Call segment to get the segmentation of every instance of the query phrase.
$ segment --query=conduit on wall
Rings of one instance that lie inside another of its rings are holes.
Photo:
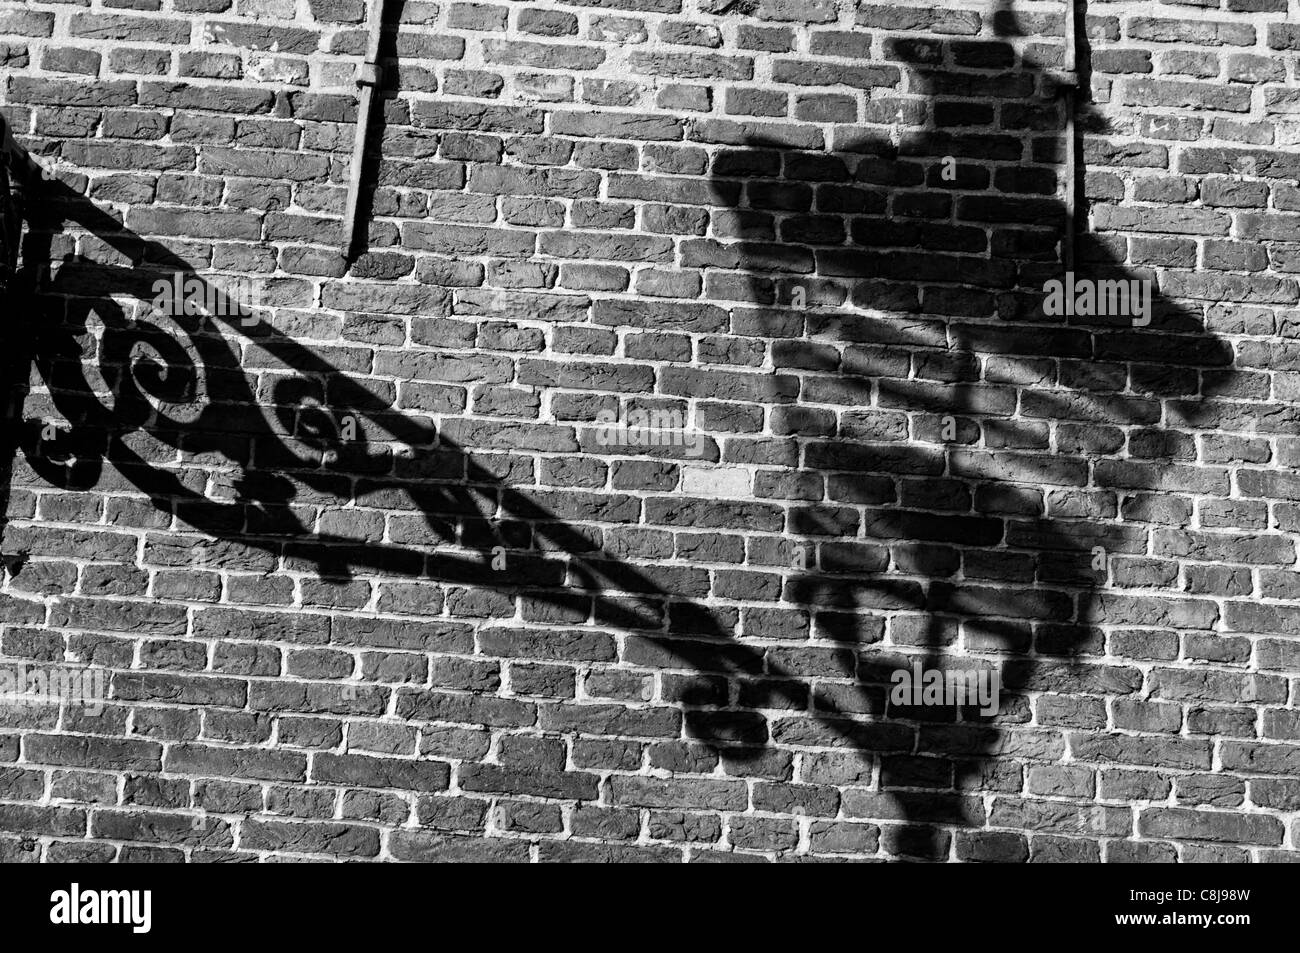
[[[360,91],[356,136],[353,149],[342,242],[342,250],[345,257],[349,257],[356,246],[357,221],[365,153],[376,95],[380,85],[382,72],[378,64],[385,0],[374,0],[370,5],[369,35],[365,60],[361,66],[357,81]]]
[[[1079,87],[1076,0],[1065,0],[1066,7],[1064,25],[1065,44],[1062,70],[1056,74],[1056,81],[1064,100],[1065,120],[1064,144],[1065,148],[1065,219],[1061,253],[1066,271],[1073,271],[1075,264],[1075,243],[1078,181],[1076,127],[1076,110]]]

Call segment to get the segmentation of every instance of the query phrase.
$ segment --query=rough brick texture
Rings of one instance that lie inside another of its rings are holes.
[[[1300,311],[1300,2],[1284,0],[1089,3],[1080,123],[1080,273],[1155,282],[1151,323],[1044,314],[1043,283],[1061,275],[1063,110],[1048,71],[1062,67],[1063,4],[842,0],[392,0],[384,50],[389,88],[372,163],[368,251],[350,263],[339,252],[365,28],[361,0],[3,0],[0,15],[5,117],[58,181],[35,203],[24,264],[41,291],[3,315],[7,385],[23,399],[7,430],[0,649],[5,665],[89,665],[112,672],[104,711],[11,704],[0,710],[0,858],[9,859],[689,860],[912,857],[972,861],[1285,861],[1300,857],[1300,479]],[[890,674],[912,663],[999,671],[1004,693],[998,714],[891,705]],[[152,287],[178,271],[197,278],[205,302],[243,301],[249,315],[158,315]],[[610,446],[599,425],[612,414],[677,422],[673,441]]]

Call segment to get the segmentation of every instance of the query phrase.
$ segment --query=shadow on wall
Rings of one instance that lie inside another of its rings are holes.
[[[215,541],[207,565],[263,571],[277,565],[342,581],[359,572],[486,587],[517,595],[530,622],[628,628],[624,661],[694,672],[681,697],[687,734],[742,760],[760,760],[770,744],[835,746],[882,765],[873,816],[909,822],[896,852],[922,857],[947,853],[938,825],[983,825],[982,807],[962,791],[998,790],[999,725],[1029,720],[1022,693],[1056,684],[1075,658],[1103,652],[1094,621],[1105,611],[1092,551],[1145,552],[1141,500],[1118,522],[1088,491],[1121,489],[1128,458],[1167,460],[1160,400],[1203,394],[1201,370],[1229,364],[1229,349],[1205,333],[1200,318],[1157,301],[1150,326],[1082,319],[1044,321],[1037,309],[1045,279],[1056,276],[1061,209],[1050,174],[1007,164],[990,184],[971,160],[1019,157],[1027,141],[1051,153],[1060,116],[1009,103],[1038,70],[946,75],[947,43],[914,40],[899,56],[933,92],[936,114],[963,125],[908,134],[898,146],[866,139],[829,151],[804,143],[754,139],[718,153],[709,176],[717,201],[712,236],[687,243],[690,266],[709,268],[704,298],[732,301],[732,334],[771,343],[776,372],[764,378],[775,441],[728,443],[724,460],[772,466],[769,496],[792,504],[786,531],[807,550],[806,569],[792,569],[792,550],[778,552],[771,565],[785,568],[779,606],[738,610],[678,594],[673,567],[635,566],[602,552],[599,541],[558,512],[505,455],[468,452],[424,420],[394,409],[394,394],[360,384],[321,349],[299,343],[292,313],[259,320],[160,244],[142,239],[64,184],[44,183],[23,255],[27,305],[20,307],[6,373],[24,417],[6,423],[6,453],[19,484],[146,494],[156,508]],[[885,702],[891,673],[919,657],[927,667],[958,665],[957,649],[1001,670],[1004,709],[991,723],[951,709],[892,709]],[[316,522],[316,510],[349,504],[411,512],[398,543]],[[823,668],[810,672],[772,643],[802,611],[825,648]],[[155,282],[180,273],[217,315],[157,314]],[[66,222],[82,226],[104,243],[109,263],[58,259]],[[1098,242],[1084,247],[1095,273],[1132,277]],[[192,538],[180,532],[150,557],[190,565]],[[1132,691],[1081,665],[1075,672],[1078,691]],[[1011,55],[996,42],[965,43],[966,54],[994,64]],[[691,397],[706,398],[732,371],[699,373]],[[34,544],[40,528],[9,527],[5,551]],[[1003,124],[996,132],[964,129],[987,110]],[[939,169],[945,155],[957,158],[958,180],[943,181]],[[24,393],[33,366],[49,392]],[[984,98],[947,109],[946,93]],[[941,439],[946,417],[957,427],[954,439]],[[1126,442],[1115,421],[1139,427]],[[342,439],[349,418],[360,436]]]
[[[1022,779],[996,760],[1010,740],[1000,726],[1028,724],[1033,717],[1025,693],[1070,690],[1102,697],[1141,690],[1140,674],[1082,661],[1108,654],[1099,622],[1124,625],[1127,602],[1112,574],[1113,557],[1144,556],[1160,504],[1148,493],[1153,469],[1181,458],[1189,438],[1169,430],[1164,401],[1193,403],[1228,386],[1233,349],[1206,330],[1205,315],[1161,297],[1154,272],[1125,265],[1123,245],[1080,235],[1074,284],[1122,281],[1136,295],[1149,288],[1146,314],[1045,314],[1045,287],[1065,272],[1058,256],[1067,223],[1058,175],[1065,118],[1044,65],[1023,61],[1005,38],[1024,35],[1009,8],[995,14],[1000,40],[896,40],[881,70],[904,69],[914,89],[929,93],[928,127],[901,127],[897,140],[845,125],[833,144],[808,127],[773,135],[751,134],[711,157],[715,197],[731,211],[713,216],[710,235],[686,242],[685,264],[709,269],[703,296],[733,302],[732,332],[770,338],[771,377],[764,383],[771,443],[739,447],[728,461],[783,468],[766,472],[759,494],[788,502],[790,544],[768,557],[790,567],[780,599],[802,611],[773,613],[772,627],[842,645],[798,675],[854,681],[819,683],[810,701],[824,734],[776,739],[795,744],[843,744],[880,755],[879,792],[869,816],[912,822],[894,849],[916,856],[947,856],[948,840],[935,825],[982,826],[986,819],[980,792],[1020,793]],[[988,718],[976,706],[899,706],[888,701],[894,675],[919,663],[922,671],[992,669],[1001,673],[1002,711]],[[1019,732],[1018,755],[1053,763],[1064,757],[1059,736]],[[762,349],[733,348],[717,360],[742,372],[763,362]],[[1085,110],[1080,128],[1103,131],[1100,116]],[[884,100],[868,106],[905,113],[905,102]],[[758,697],[754,707],[779,707],[780,702]],[[762,428],[742,420],[741,434]]]

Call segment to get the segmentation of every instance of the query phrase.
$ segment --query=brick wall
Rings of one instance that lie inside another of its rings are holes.
[[[1062,68],[1063,4],[821,0],[391,1],[383,51],[390,85],[367,177],[368,249],[354,261],[339,253],[365,27],[361,0],[3,0],[0,11],[5,117],[55,178],[28,195],[27,294],[5,306],[5,389],[21,399],[6,426],[0,654],[7,669],[106,673],[109,698],[99,706],[8,701],[0,709],[0,858],[23,860],[201,860],[304,856],[358,859],[709,860],[814,857],[1126,861],[1295,860],[1300,842],[1300,676],[1297,281],[1300,270],[1300,3],[1290,0],[1092,1],[1083,12],[1079,277],[1154,283],[1151,321],[1044,313],[1065,221],[1063,110],[1050,71]],[[996,673],[1000,710],[894,704],[891,678],[912,666]],[[177,279],[200,313],[163,314],[155,282]]]

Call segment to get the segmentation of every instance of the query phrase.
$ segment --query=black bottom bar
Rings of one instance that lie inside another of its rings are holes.
[[[542,870],[530,867],[332,865],[90,868],[53,866],[5,867],[5,940],[60,939],[74,942],[104,938],[128,944],[193,944],[203,950],[225,940],[288,945],[312,941],[382,943],[425,931],[462,947],[478,928],[493,947],[517,938],[562,947],[606,940],[634,946],[689,936],[693,945],[714,938],[772,946],[783,936],[817,934],[868,943],[905,941],[999,943],[1027,928],[1048,927],[1042,937],[1181,942],[1193,932],[1208,942],[1230,944],[1257,930],[1279,933],[1294,929],[1294,880],[1281,867],[999,866],[818,865],[796,871],[745,866],[668,872],[662,868],[603,870],[578,865]]]

